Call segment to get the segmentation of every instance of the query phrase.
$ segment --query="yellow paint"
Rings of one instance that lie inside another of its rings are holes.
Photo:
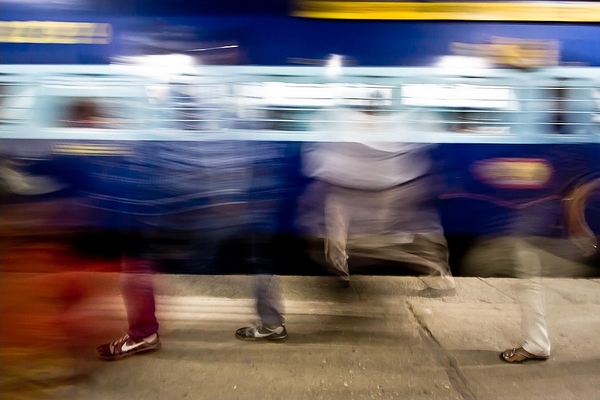
[[[489,43],[479,44],[474,44],[455,42],[451,44],[450,48],[453,53],[458,55],[483,58],[494,64],[501,65],[508,65],[518,67],[527,67],[556,66],[559,62],[559,46],[557,41],[553,40],[528,40],[508,38],[493,37]]]
[[[30,43],[53,44],[107,44],[111,42],[112,34],[112,26],[107,23],[70,22],[52,21],[0,21],[0,42],[9,43]]]
[[[529,159],[489,159],[475,164],[475,172],[485,182],[493,186],[523,188],[543,187],[551,178],[552,172],[550,165],[545,160]]]
[[[403,20],[454,20],[477,21],[527,21],[550,22],[600,22],[600,4],[591,2],[466,2],[415,2],[393,1],[355,1],[333,0],[298,0],[291,14],[300,17],[331,19]]]
[[[66,143],[62,144],[57,144],[53,149],[55,153],[62,154],[84,155],[107,156],[125,155],[129,154],[128,149],[122,146],[114,145],[83,144],[73,143]]]

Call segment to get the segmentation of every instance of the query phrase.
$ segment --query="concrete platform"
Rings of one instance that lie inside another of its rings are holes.
[[[549,361],[514,365],[504,363],[497,357],[502,350],[520,345],[520,311],[515,299],[519,282],[515,279],[487,278],[457,278],[457,296],[445,299],[426,299],[415,296],[424,285],[418,277],[353,276],[350,289],[340,289],[330,277],[280,277],[286,300],[288,339],[285,343],[248,343],[235,340],[234,330],[256,320],[252,297],[252,276],[207,276],[161,275],[156,277],[158,315],[163,346],[160,351],[115,362],[105,362],[92,358],[96,342],[83,343],[79,356],[67,366],[76,378],[38,393],[45,396],[75,399],[464,399],[600,399],[600,279],[543,279],[547,297],[553,353]],[[121,335],[127,328],[123,303],[118,294],[118,274],[104,273],[99,277],[91,274],[88,278],[102,280],[103,293],[90,298],[80,305],[81,315],[93,315],[92,320],[102,322],[102,335],[109,340]],[[53,369],[54,374],[66,373],[66,364]],[[37,380],[32,369],[29,382]]]

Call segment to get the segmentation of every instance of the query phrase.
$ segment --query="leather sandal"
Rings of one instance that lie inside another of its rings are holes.
[[[550,356],[537,356],[530,353],[525,350],[522,347],[518,348],[509,349],[505,351],[500,354],[500,359],[508,363],[523,363],[527,361],[543,361],[547,360]]]

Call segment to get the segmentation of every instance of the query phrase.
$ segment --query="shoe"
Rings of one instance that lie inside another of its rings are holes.
[[[339,287],[345,289],[350,287],[350,281],[348,277],[344,277],[340,276],[337,280],[338,284]]]
[[[341,280],[339,282],[339,287],[345,289],[349,288],[350,287],[350,283],[349,281]]]
[[[447,289],[437,289],[429,287],[426,288],[418,292],[418,296],[426,298],[440,298],[445,297],[456,296],[456,290],[455,288]]]
[[[284,324],[279,325],[275,327],[268,327],[262,324],[257,325],[252,327],[245,327],[238,329],[235,333],[235,337],[240,340],[249,341],[262,341],[266,340],[271,341],[284,341],[287,337],[287,331]]]
[[[508,363],[523,363],[527,361],[545,361],[549,359],[549,356],[537,356],[528,352],[521,347],[519,348],[508,349],[500,354],[500,359]]]
[[[160,349],[161,345],[159,337],[157,333],[155,333],[145,338],[137,341],[130,338],[129,333],[120,338],[112,342],[97,347],[96,351],[99,357],[104,360],[117,360],[137,354],[147,352],[154,351]]]

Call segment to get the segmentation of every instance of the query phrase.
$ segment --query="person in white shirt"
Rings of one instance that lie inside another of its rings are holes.
[[[376,95],[368,104],[357,110],[345,108],[327,111],[323,129],[331,135],[331,141],[308,144],[303,153],[303,172],[313,180],[301,203],[299,225],[311,235],[323,235],[325,258],[332,273],[338,276],[343,286],[349,286],[348,257],[358,256],[406,263],[416,267],[426,275],[424,281],[428,287],[419,294],[429,297],[437,297],[455,294],[455,283],[448,264],[448,249],[438,213],[435,207],[435,186],[428,144],[412,143],[404,140],[419,134],[419,130],[427,129],[426,124],[414,112],[399,112],[386,109]],[[320,212],[315,212],[313,201],[322,202]]]

